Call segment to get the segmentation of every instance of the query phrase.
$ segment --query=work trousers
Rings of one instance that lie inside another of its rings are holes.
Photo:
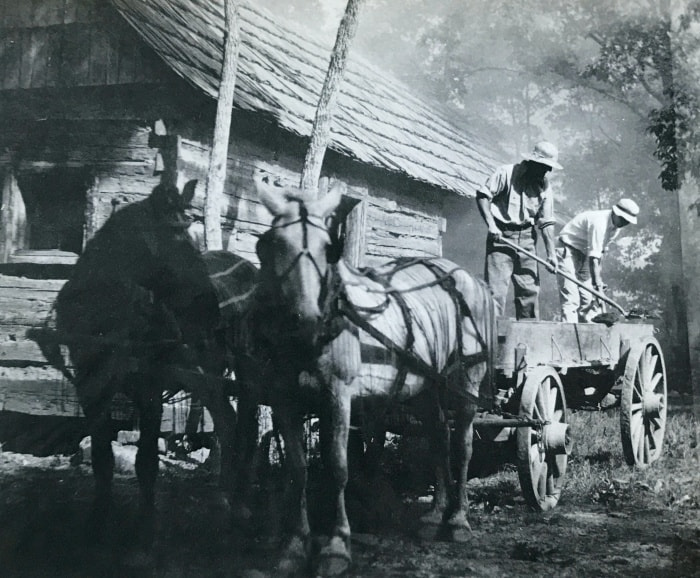
[[[495,299],[499,315],[504,315],[508,290],[512,279],[514,290],[515,311],[517,319],[532,318],[539,318],[539,284],[538,263],[533,259],[504,244],[487,239],[485,277]],[[503,231],[503,237],[532,253],[536,253],[536,242],[537,236],[533,226],[519,231]]]
[[[558,284],[562,317],[563,321],[572,323],[581,322],[589,322],[603,310],[593,295],[570,280],[558,275]],[[590,269],[587,256],[582,252],[572,247],[559,243],[556,250],[559,270],[572,276],[587,286],[592,288]]]

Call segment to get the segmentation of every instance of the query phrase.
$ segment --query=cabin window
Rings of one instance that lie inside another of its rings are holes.
[[[12,215],[5,233],[5,260],[11,262],[66,263],[74,262],[82,251],[85,233],[85,221],[87,194],[93,182],[90,171],[80,168],[52,168],[48,170],[30,170],[20,171],[8,182],[6,177],[3,193],[3,205],[12,206]]]

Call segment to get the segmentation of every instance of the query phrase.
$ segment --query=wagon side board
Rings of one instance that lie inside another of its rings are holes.
[[[632,344],[654,335],[654,326],[648,323],[616,323],[610,327],[595,323],[569,323],[534,320],[516,320],[501,317],[498,321],[498,348],[496,356],[496,369],[508,378],[523,367],[518,366],[524,363],[529,367],[547,365],[559,370],[580,367],[596,367],[613,369]],[[526,351],[524,361],[520,361],[518,352]]]

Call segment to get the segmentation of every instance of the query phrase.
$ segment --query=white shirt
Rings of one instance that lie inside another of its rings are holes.
[[[612,210],[597,210],[583,212],[577,215],[564,226],[559,235],[559,241],[582,252],[587,256],[600,259],[607,246],[619,233],[619,228],[612,223]]]

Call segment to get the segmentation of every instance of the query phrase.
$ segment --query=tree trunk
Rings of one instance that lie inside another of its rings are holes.
[[[207,250],[221,250],[223,246],[221,226],[221,211],[226,172],[231,119],[240,41],[238,6],[236,0],[224,0],[225,12],[225,23],[223,60],[217,105],[213,141],[207,177],[204,217],[205,231],[205,245]]]
[[[342,79],[344,75],[349,47],[357,29],[359,8],[363,0],[348,0],[344,16],[340,24],[324,85],[322,89],[313,125],[310,141],[305,160],[300,184],[302,191],[312,198],[317,196],[318,184],[325,154],[330,138],[330,131],[334,108]]]
[[[700,128],[700,120],[695,103],[700,102],[700,73],[693,64],[700,58],[700,36],[699,30],[700,17],[682,0],[672,0],[672,21],[673,75],[677,87],[674,96],[685,95],[687,109],[683,110],[684,103],[677,101],[677,105],[684,122],[676,125],[676,139],[678,160],[679,186],[678,194],[681,250],[684,286],[679,295],[682,309],[687,304],[697,305],[700,300],[700,221],[700,148],[697,143],[697,135]],[[687,305],[685,309],[690,367],[689,380],[692,386],[696,424],[696,441],[700,435],[700,308]]]

